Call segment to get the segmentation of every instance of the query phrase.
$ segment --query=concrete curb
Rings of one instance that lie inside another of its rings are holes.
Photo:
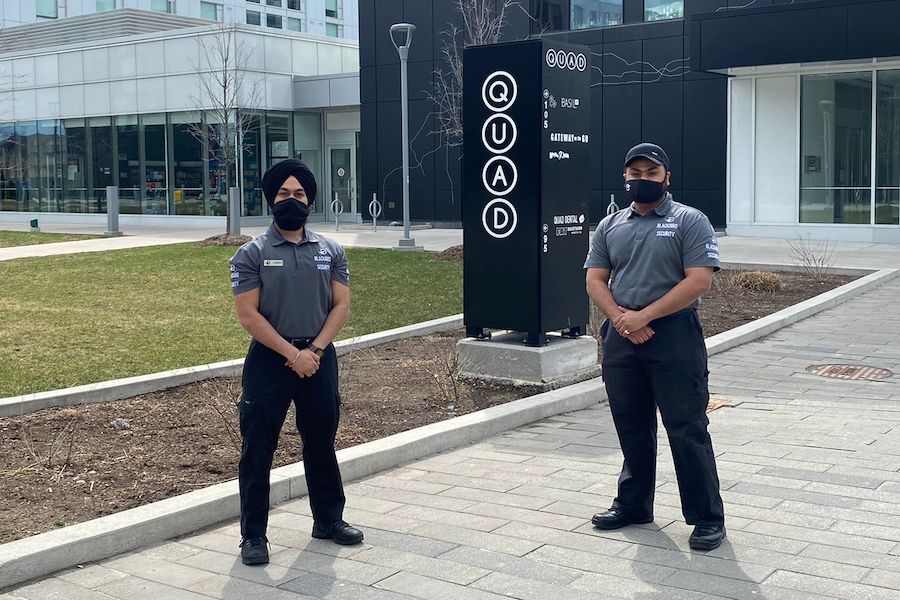
[[[0,546],[0,592],[5,588],[73,566],[99,560],[140,547],[189,533],[206,526],[240,516],[238,482],[234,480],[164,500],[9,543]],[[418,428],[339,451],[337,455],[345,482],[361,478],[410,461],[475,442],[546,417],[589,407],[606,399],[603,383],[596,379]],[[304,496],[307,492],[302,462],[272,470],[271,505]]]
[[[232,377],[241,375],[244,359],[231,360],[145,375],[107,381],[64,389],[4,398],[0,398],[0,418],[18,416],[49,408],[73,405],[113,401],[166,389],[215,377]],[[397,340],[457,329],[463,327],[463,314],[451,316],[337,342],[335,346],[339,356],[358,350]]]
[[[889,281],[900,275],[900,269],[886,269],[876,271],[849,283],[772,314],[706,339],[708,355],[713,355],[766,336],[784,327],[833,307]]]

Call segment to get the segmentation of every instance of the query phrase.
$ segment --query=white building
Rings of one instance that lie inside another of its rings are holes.
[[[60,19],[122,8],[131,8],[212,20],[224,20],[230,22],[350,39],[358,39],[358,0],[1,0],[0,5],[0,26],[7,27],[38,22],[50,19]]]
[[[210,70],[202,52],[229,28],[196,18],[130,9],[118,10],[20,26],[0,32],[0,209],[0,220],[21,220],[39,212],[42,221],[94,222],[104,220],[106,186],[119,186],[124,223],[160,219],[189,222],[224,216],[225,172],[209,144],[217,127],[213,103],[201,82]],[[248,50],[248,57],[239,70],[245,82],[238,107],[253,117],[239,168],[247,224],[268,213],[258,184],[262,173],[272,162],[296,156],[309,163],[321,183],[315,218],[328,218],[330,201],[336,193],[345,206],[346,218],[358,220],[356,166],[359,125],[359,55],[356,41],[239,24],[234,26],[235,40]]]

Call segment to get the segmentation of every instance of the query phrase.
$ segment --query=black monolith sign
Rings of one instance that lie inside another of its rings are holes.
[[[582,265],[588,248],[588,165],[590,117],[590,51],[585,47],[545,40],[526,41],[467,48],[464,54],[464,161],[463,165],[464,293],[465,324],[469,337],[483,337],[486,328],[506,329],[526,333],[529,345],[545,344],[547,331],[561,331],[575,336],[584,332],[590,317]]]

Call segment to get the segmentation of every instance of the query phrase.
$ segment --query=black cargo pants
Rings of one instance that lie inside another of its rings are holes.
[[[342,482],[334,447],[339,418],[340,399],[338,389],[338,373],[336,351],[332,344],[326,348],[317,373],[310,378],[301,378],[285,365],[284,357],[254,340],[250,346],[243,370],[243,392],[240,404],[240,429],[243,441],[239,467],[239,481],[241,508],[241,534],[244,539],[265,536],[269,506],[270,472],[281,429],[291,402],[295,405],[296,425],[302,440],[303,450],[302,454],[312,514],[316,522],[328,524],[341,520],[345,502]]]
[[[657,407],[667,432],[674,462],[684,517],[687,523],[693,525],[718,525],[724,523],[724,512],[712,443],[707,428],[709,422],[706,413],[709,398],[706,346],[697,310],[690,309],[654,321],[649,325],[656,333],[647,343],[636,345],[620,335],[608,320],[603,327],[602,373],[608,395],[610,408],[624,457],[624,464],[619,478],[618,493],[613,505],[638,519],[653,515],[657,450]]]

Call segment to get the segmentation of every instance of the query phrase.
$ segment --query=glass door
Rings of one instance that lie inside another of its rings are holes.
[[[343,204],[343,216],[348,216],[357,212],[355,187],[355,162],[352,144],[329,146],[328,151],[329,187],[326,205],[327,216],[330,221],[335,220],[332,205],[336,197]]]

